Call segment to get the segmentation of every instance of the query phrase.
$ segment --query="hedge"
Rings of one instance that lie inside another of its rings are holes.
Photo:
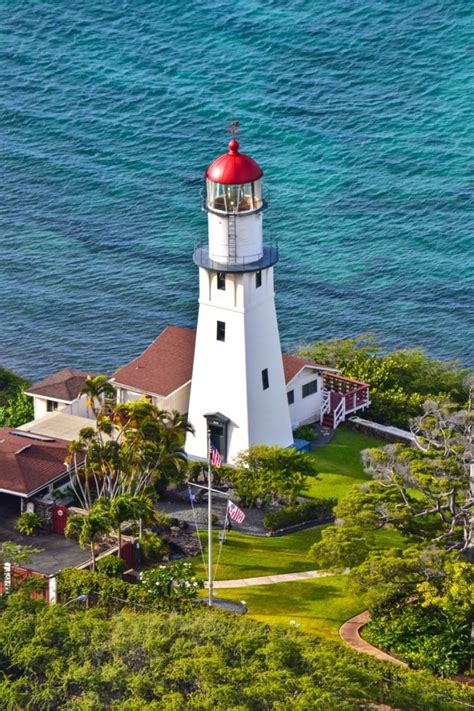
[[[263,524],[266,529],[272,532],[292,526],[310,521],[321,522],[325,521],[333,515],[333,509],[337,503],[337,499],[333,498],[321,498],[306,502],[290,505],[267,514],[263,518]]]

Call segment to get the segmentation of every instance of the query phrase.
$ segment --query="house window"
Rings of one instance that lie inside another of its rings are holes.
[[[217,289],[220,290],[225,290],[226,288],[226,274],[222,272],[218,272],[217,275]]]
[[[262,274],[261,270],[260,270],[256,272],[256,288],[258,288],[262,286]]]
[[[318,388],[318,383],[317,379],[314,380],[302,386],[302,397],[305,398],[317,392]]]
[[[50,400],[47,400],[47,412],[53,412],[57,410],[58,408],[58,402]]]
[[[262,369],[262,382],[263,390],[265,390],[269,388],[269,384],[268,369],[264,369],[263,371]]]
[[[225,340],[225,322],[219,321],[217,321],[217,340],[220,341],[224,342]]]
[[[291,390],[287,392],[287,396],[288,404],[290,405],[294,403],[294,390]]]

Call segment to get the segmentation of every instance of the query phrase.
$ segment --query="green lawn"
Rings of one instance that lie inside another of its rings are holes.
[[[313,478],[308,478],[308,487],[304,495],[312,498],[317,497],[327,498],[332,497],[339,499],[343,498],[354,484],[359,484],[371,478],[363,471],[361,460],[361,452],[366,448],[384,447],[387,443],[380,439],[364,435],[356,431],[340,428],[328,445],[311,452],[316,461],[319,479]]]
[[[216,595],[237,601],[245,600],[251,617],[262,622],[288,627],[291,621],[297,622],[302,630],[330,639],[338,639],[338,629],[344,622],[365,609],[359,600],[347,590],[347,576],[331,576],[330,577],[269,585],[264,585],[248,588],[216,590]]]
[[[245,599],[251,617],[264,622],[286,626],[293,620],[304,630],[331,639],[337,639],[340,625],[363,609],[363,604],[347,588],[347,576],[333,575],[324,578],[216,591],[217,596],[238,600]],[[319,540],[324,525],[285,536],[272,538],[247,536],[234,530],[230,532],[222,548],[216,579],[225,580],[310,570],[317,566],[307,556],[312,544]],[[383,441],[350,430],[339,429],[330,444],[310,454],[316,459],[320,480],[310,479],[306,495],[310,497],[334,497],[341,499],[354,485],[370,479],[363,471],[360,456],[363,449],[384,446]],[[377,544],[382,550],[403,545],[401,536],[396,531],[384,530],[377,533]],[[192,558],[192,563],[198,575],[207,578],[201,558]],[[217,560],[219,546],[216,531],[214,560]],[[203,531],[200,536],[205,546],[206,535]]]
[[[256,537],[239,533],[234,530],[228,533],[227,538],[222,548],[216,579],[225,580],[302,571],[314,569],[314,562],[308,559],[307,555],[312,544],[320,540],[320,533],[323,525],[285,536],[277,537]],[[198,575],[205,577],[205,573],[202,558],[194,557],[191,561]],[[219,546],[216,531],[214,537],[214,560],[217,561]],[[205,548],[207,539],[207,533],[201,531],[200,536]]]

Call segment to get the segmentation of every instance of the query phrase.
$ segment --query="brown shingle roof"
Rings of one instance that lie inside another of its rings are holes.
[[[324,367],[317,364],[311,361],[287,354],[282,355],[285,379],[285,383],[289,383],[304,366],[308,366],[319,369]]]
[[[167,396],[191,380],[192,374],[196,332],[192,329],[168,326],[146,350],[129,364],[122,367],[113,375],[113,380],[119,385],[132,388],[163,397]]]
[[[64,462],[68,452],[68,442],[63,440],[43,441],[34,438],[34,435],[25,436],[24,432],[0,428],[0,489],[29,495],[44,487],[67,471]]]
[[[58,372],[39,382],[32,385],[26,392],[31,395],[37,395],[60,400],[71,402],[76,399],[85,383],[87,377],[90,373],[70,368],[66,368]]]
[[[129,364],[117,370],[113,377],[116,384],[160,396],[166,397],[191,380],[193,364],[196,331],[192,329],[168,326],[152,344],[139,356]],[[325,367],[308,360],[303,359],[295,356],[282,354],[286,384],[306,365],[321,369]]]

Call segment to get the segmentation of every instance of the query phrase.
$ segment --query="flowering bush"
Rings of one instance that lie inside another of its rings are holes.
[[[190,563],[181,561],[177,561],[167,565],[161,565],[156,568],[142,572],[140,575],[141,582],[149,594],[158,597],[166,597],[191,599],[196,597],[199,589],[203,589],[204,585],[203,580],[196,577]]]

